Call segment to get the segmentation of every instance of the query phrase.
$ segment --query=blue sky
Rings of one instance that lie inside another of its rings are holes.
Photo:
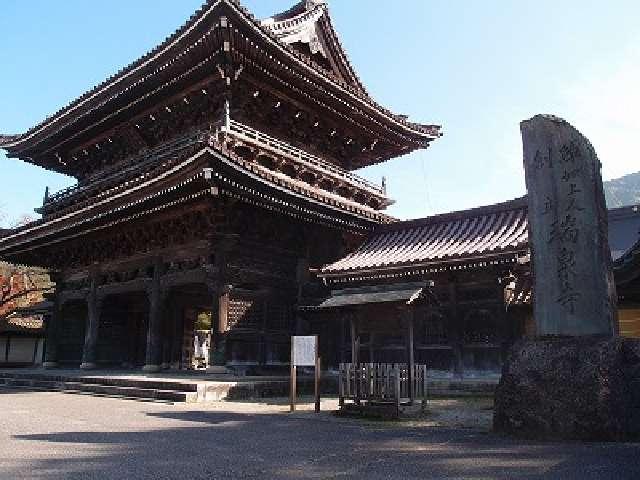
[[[380,103],[419,122],[443,124],[445,135],[429,149],[360,172],[376,182],[386,175],[391,194],[398,202],[389,212],[403,218],[417,217],[506,200],[524,193],[519,121],[538,113],[554,113],[567,119],[591,139],[601,158],[605,180],[640,170],[640,20],[640,3],[635,0],[613,0],[606,3],[586,0],[551,1],[473,0],[333,0],[329,2],[335,24],[351,60],[371,94]],[[0,21],[0,133],[16,133],[24,131],[158,44],[200,6],[202,0],[63,0],[3,0]],[[39,206],[46,185],[55,191],[71,184],[73,180],[0,155],[0,203],[5,214],[4,225]],[[260,18],[288,8],[295,0],[244,0],[244,4]]]

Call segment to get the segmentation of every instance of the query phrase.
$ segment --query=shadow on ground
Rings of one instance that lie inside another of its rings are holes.
[[[477,431],[445,428],[421,428],[404,425],[338,420],[327,414],[319,416],[309,413],[290,415],[283,412],[256,413],[237,411],[256,406],[227,404],[204,409],[150,405],[106,399],[74,398],[71,402],[93,410],[77,415],[84,422],[77,427],[71,418],[59,432],[14,434],[0,446],[0,456],[11,460],[0,460],[0,478],[74,479],[79,478],[123,479],[170,478],[216,479],[221,478],[308,479],[347,478],[380,479],[479,478],[512,479],[546,478],[569,479],[640,479],[639,444],[551,444],[524,442]],[[48,414],[53,416],[59,407],[51,406]],[[93,407],[83,403],[94,401]]]

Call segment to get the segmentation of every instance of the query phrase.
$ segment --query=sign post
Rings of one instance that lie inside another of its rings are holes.
[[[290,412],[296,411],[296,398],[297,366],[311,367],[315,367],[315,410],[317,414],[320,410],[320,386],[321,366],[320,359],[318,355],[318,336],[293,336],[291,339],[291,359]]]

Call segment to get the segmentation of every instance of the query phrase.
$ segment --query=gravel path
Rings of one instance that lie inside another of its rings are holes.
[[[0,390],[0,479],[7,479],[228,479],[251,478],[280,479],[433,479],[448,478],[471,479],[640,479],[640,444],[552,444],[523,442],[490,434],[486,430],[490,416],[485,400],[470,404],[481,416],[462,414],[459,401],[432,403],[430,418],[424,421],[401,423],[368,422],[337,418],[328,413],[314,415],[307,406],[294,415],[288,414],[283,400],[270,403],[223,403],[204,405],[169,405],[65,394]],[[329,408],[336,404],[329,399],[322,407]]]

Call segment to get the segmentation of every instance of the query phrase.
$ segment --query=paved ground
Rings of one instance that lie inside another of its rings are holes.
[[[38,393],[0,389],[0,479],[34,478],[39,479],[215,479],[220,478],[311,479],[349,478],[376,479],[431,479],[448,478],[471,479],[640,479],[640,444],[551,444],[522,442],[486,433],[484,420],[470,429],[427,425],[422,422],[392,424],[339,419],[327,414],[315,415],[307,410],[291,416],[281,403],[227,403],[191,406],[147,403],[55,393]],[[434,425],[463,425],[467,423],[451,408],[454,403],[444,402],[433,407],[438,413],[426,423]],[[482,403],[472,407],[485,411]]]

